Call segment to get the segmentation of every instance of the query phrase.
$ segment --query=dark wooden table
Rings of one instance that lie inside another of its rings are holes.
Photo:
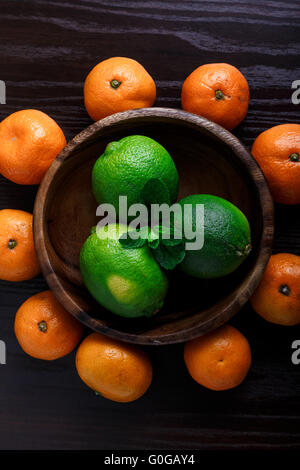
[[[56,119],[69,139],[91,123],[83,105],[83,81],[88,71],[98,62],[111,56],[129,56],[141,62],[155,79],[158,89],[157,106],[180,107],[180,89],[184,78],[199,65],[208,62],[228,62],[240,68],[250,82],[251,100],[248,116],[235,133],[249,148],[259,132],[274,125],[289,122],[299,122],[300,107],[291,103],[291,82],[299,79],[300,1],[227,0],[203,1],[170,0],[164,1],[113,0],[43,1],[0,1],[0,47],[1,55],[0,78],[7,84],[7,104],[0,105],[0,119],[21,108],[38,108]],[[18,345],[13,332],[14,315],[19,305],[31,295],[47,288],[42,276],[30,281],[16,284],[0,281],[0,338],[7,344],[7,364],[0,367],[0,449],[193,449],[299,448],[300,428],[300,366],[291,364],[292,341],[300,338],[300,327],[286,328],[268,324],[258,317],[248,305],[231,321],[249,338],[253,353],[253,366],[245,382],[235,390],[216,393],[205,390],[190,378],[183,364],[182,345],[148,348],[154,367],[154,381],[148,393],[137,402],[126,405],[114,403],[97,396],[82,383],[75,370],[74,354],[52,363],[35,360],[25,355]],[[300,226],[299,207],[277,206],[274,252],[286,251],[300,255]],[[0,208],[15,208],[32,211],[37,187],[22,187],[0,178]]]

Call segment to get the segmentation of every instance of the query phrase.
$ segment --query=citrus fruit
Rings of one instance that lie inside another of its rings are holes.
[[[250,301],[253,308],[259,315],[269,322],[281,325],[295,325],[300,323],[300,256],[287,253],[279,253],[270,257],[268,264],[260,283],[253,295]]]
[[[235,128],[245,117],[247,113],[249,101],[249,88],[247,80],[239,70],[230,64],[222,63],[212,63],[203,65],[194,70],[187,78],[182,87],[181,102],[184,110],[200,115],[210,120],[219,124],[229,130]]]
[[[124,249],[119,240],[120,236],[127,231],[127,225],[111,224],[105,227],[97,228],[96,232],[92,233],[85,242],[80,252],[80,267],[83,280],[88,290],[98,302],[113,313],[126,317],[150,316],[155,313],[162,307],[168,286],[167,278],[155,260],[149,247],[145,245],[136,249]]]
[[[253,144],[251,152],[254,157],[260,166],[267,180],[275,202],[286,204],[300,204],[300,124],[283,124],[271,128],[261,133],[256,139]]]
[[[143,203],[142,191],[146,183],[152,179],[158,179],[164,186],[169,194],[171,203],[176,200],[178,192],[178,174],[174,163],[170,155],[164,147],[154,140],[148,137],[138,135],[134,135],[123,138],[117,142],[112,142],[107,146],[103,155],[99,157],[94,166],[92,174],[92,183],[94,195],[99,203],[110,203],[119,211],[119,195],[127,196],[127,204],[129,208],[133,203]]]
[[[144,351],[133,345],[115,340],[98,333],[93,333],[86,337],[77,350],[76,359],[76,366],[78,374],[85,384],[106,398],[118,402],[130,402],[139,398],[146,392],[150,385],[152,380],[152,365],[148,357]]]
[[[156,86],[154,80],[140,63],[132,59],[124,57],[112,57],[97,64],[90,72],[85,80],[84,89],[84,100],[86,109],[91,118],[96,121],[115,113],[127,110],[152,106],[156,97]]]
[[[34,295],[27,299],[18,310],[15,318],[14,331],[17,339],[24,352],[35,358],[46,360],[54,360],[69,354],[77,345],[81,338],[83,333],[83,325],[70,315],[58,301],[50,290],[47,290]]]
[[[203,336],[187,342],[184,348],[184,360],[189,373],[196,382],[209,389],[217,391],[230,389],[239,385],[245,378],[249,370],[251,363],[251,350],[248,341],[243,334],[233,327],[229,325],[225,325]]]
[[[33,221],[33,217],[30,213],[20,210],[4,209],[0,211],[0,279],[8,281],[22,281],[30,279],[36,276],[40,273],[40,269],[34,245],[32,225]]]
[[[50,165],[57,155],[66,146],[66,139],[61,129],[55,121],[46,114],[40,111],[33,109],[26,109],[11,114],[0,123],[0,139],[1,143],[0,152],[0,173],[8,179],[18,184],[29,185],[39,184]]]
[[[182,222],[183,227],[187,225],[191,226],[194,232],[200,228],[200,224],[196,217],[196,207],[199,203],[204,205],[204,246],[199,250],[187,250],[185,257],[180,266],[183,271],[190,275],[201,278],[215,278],[227,275],[234,271],[245,259],[248,255],[251,249],[250,227],[247,219],[243,213],[234,205],[225,199],[215,196],[202,194],[188,196],[178,201],[182,208],[183,215]],[[190,205],[192,209],[191,217],[187,215],[184,221],[185,205]]]

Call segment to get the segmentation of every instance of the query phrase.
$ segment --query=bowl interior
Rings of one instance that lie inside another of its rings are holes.
[[[73,149],[63,162],[55,162],[57,166],[54,176],[48,186],[43,212],[43,229],[50,269],[46,276],[51,287],[61,295],[69,310],[94,329],[125,339],[145,343],[161,343],[161,337],[169,337],[169,342],[187,339],[181,332],[203,324],[203,328],[199,330],[199,334],[226,321],[234,313],[233,309],[227,308],[233,301],[239,288],[248,280],[258,258],[261,241],[263,220],[258,188],[244,161],[240,158],[232,147],[206,128],[193,125],[184,119],[158,118],[148,116],[114,123],[107,127],[96,130],[77,145]],[[250,222],[253,247],[250,257],[234,273],[221,279],[205,281],[187,276],[176,270],[170,273],[170,289],[164,306],[160,313],[149,319],[130,320],[121,318],[107,311],[93,300],[83,285],[79,269],[79,255],[82,244],[88,236],[91,228],[100,220],[95,216],[97,204],[91,191],[91,172],[95,161],[102,153],[109,142],[132,134],[142,134],[153,138],[163,145],[169,152],[175,161],[180,177],[180,198],[189,194],[206,193],[217,195],[229,200],[243,211]],[[215,315],[219,308],[227,311],[220,317]],[[212,316],[217,318],[210,322]]]

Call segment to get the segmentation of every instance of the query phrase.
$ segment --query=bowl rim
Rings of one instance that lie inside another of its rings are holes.
[[[227,322],[249,299],[259,282],[265,269],[271,253],[274,231],[274,203],[268,185],[262,171],[253,157],[236,136],[219,125],[203,117],[179,109],[154,107],[126,111],[109,116],[90,125],[74,137],[63,149],[52,163],[45,175],[38,190],[34,205],[33,218],[33,228],[35,245],[42,272],[48,285],[61,304],[74,316],[91,329],[116,339],[137,344],[150,345],[174,344],[193,339]],[[64,162],[71,157],[73,152],[95,133],[116,124],[133,121],[141,117],[151,119],[164,118],[168,121],[182,122],[196,128],[204,128],[207,132],[220,140],[229,147],[242,162],[247,169],[255,185],[262,213],[262,229],[259,249],[256,261],[251,271],[251,275],[246,277],[240,286],[238,296],[233,296],[228,303],[216,312],[216,307],[224,301],[224,299],[205,310],[208,314],[211,310],[212,315],[204,323],[192,325],[181,331],[170,333],[160,334],[158,338],[153,335],[128,333],[103,324],[101,326],[101,320],[91,317],[89,313],[81,310],[71,296],[63,286],[51,263],[45,242],[46,238],[45,208],[48,191],[56,174]]]

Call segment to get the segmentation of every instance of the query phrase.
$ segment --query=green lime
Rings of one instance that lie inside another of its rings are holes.
[[[178,202],[183,207],[181,208],[184,215],[184,204],[191,204],[192,208],[192,216],[185,221],[185,224],[191,224],[193,231],[196,231],[196,204],[204,204],[204,244],[202,248],[197,250],[186,250],[186,254],[184,259],[180,266],[183,271],[190,275],[205,279],[222,277],[236,270],[241,263],[246,259],[251,250],[251,242],[250,229],[248,221],[244,214],[234,205],[225,199],[211,195],[201,194],[203,195],[192,195],[184,198]],[[200,224],[198,220],[198,228]]]
[[[170,155],[164,147],[154,140],[148,137],[139,135],[133,135],[121,139],[108,144],[103,154],[99,157],[94,166],[92,174],[92,186],[95,197],[99,204],[104,203],[109,203],[114,206],[118,215],[119,205],[119,195],[127,196],[127,201],[128,207],[133,204],[144,202],[142,191],[146,184],[151,180],[158,181],[168,194],[171,203],[177,199],[178,191],[178,175],[176,167],[173,160]],[[164,200],[159,201],[160,197],[156,197],[155,202],[159,203],[166,202]]]
[[[84,283],[91,294],[101,305],[116,314],[126,317],[150,316],[155,313],[162,307],[168,286],[168,279],[155,260],[150,249],[147,245],[134,249],[124,249],[119,241],[120,236],[127,231],[127,225],[111,224],[104,227],[98,228],[96,232],[92,233],[85,242],[80,252],[80,268]]]

